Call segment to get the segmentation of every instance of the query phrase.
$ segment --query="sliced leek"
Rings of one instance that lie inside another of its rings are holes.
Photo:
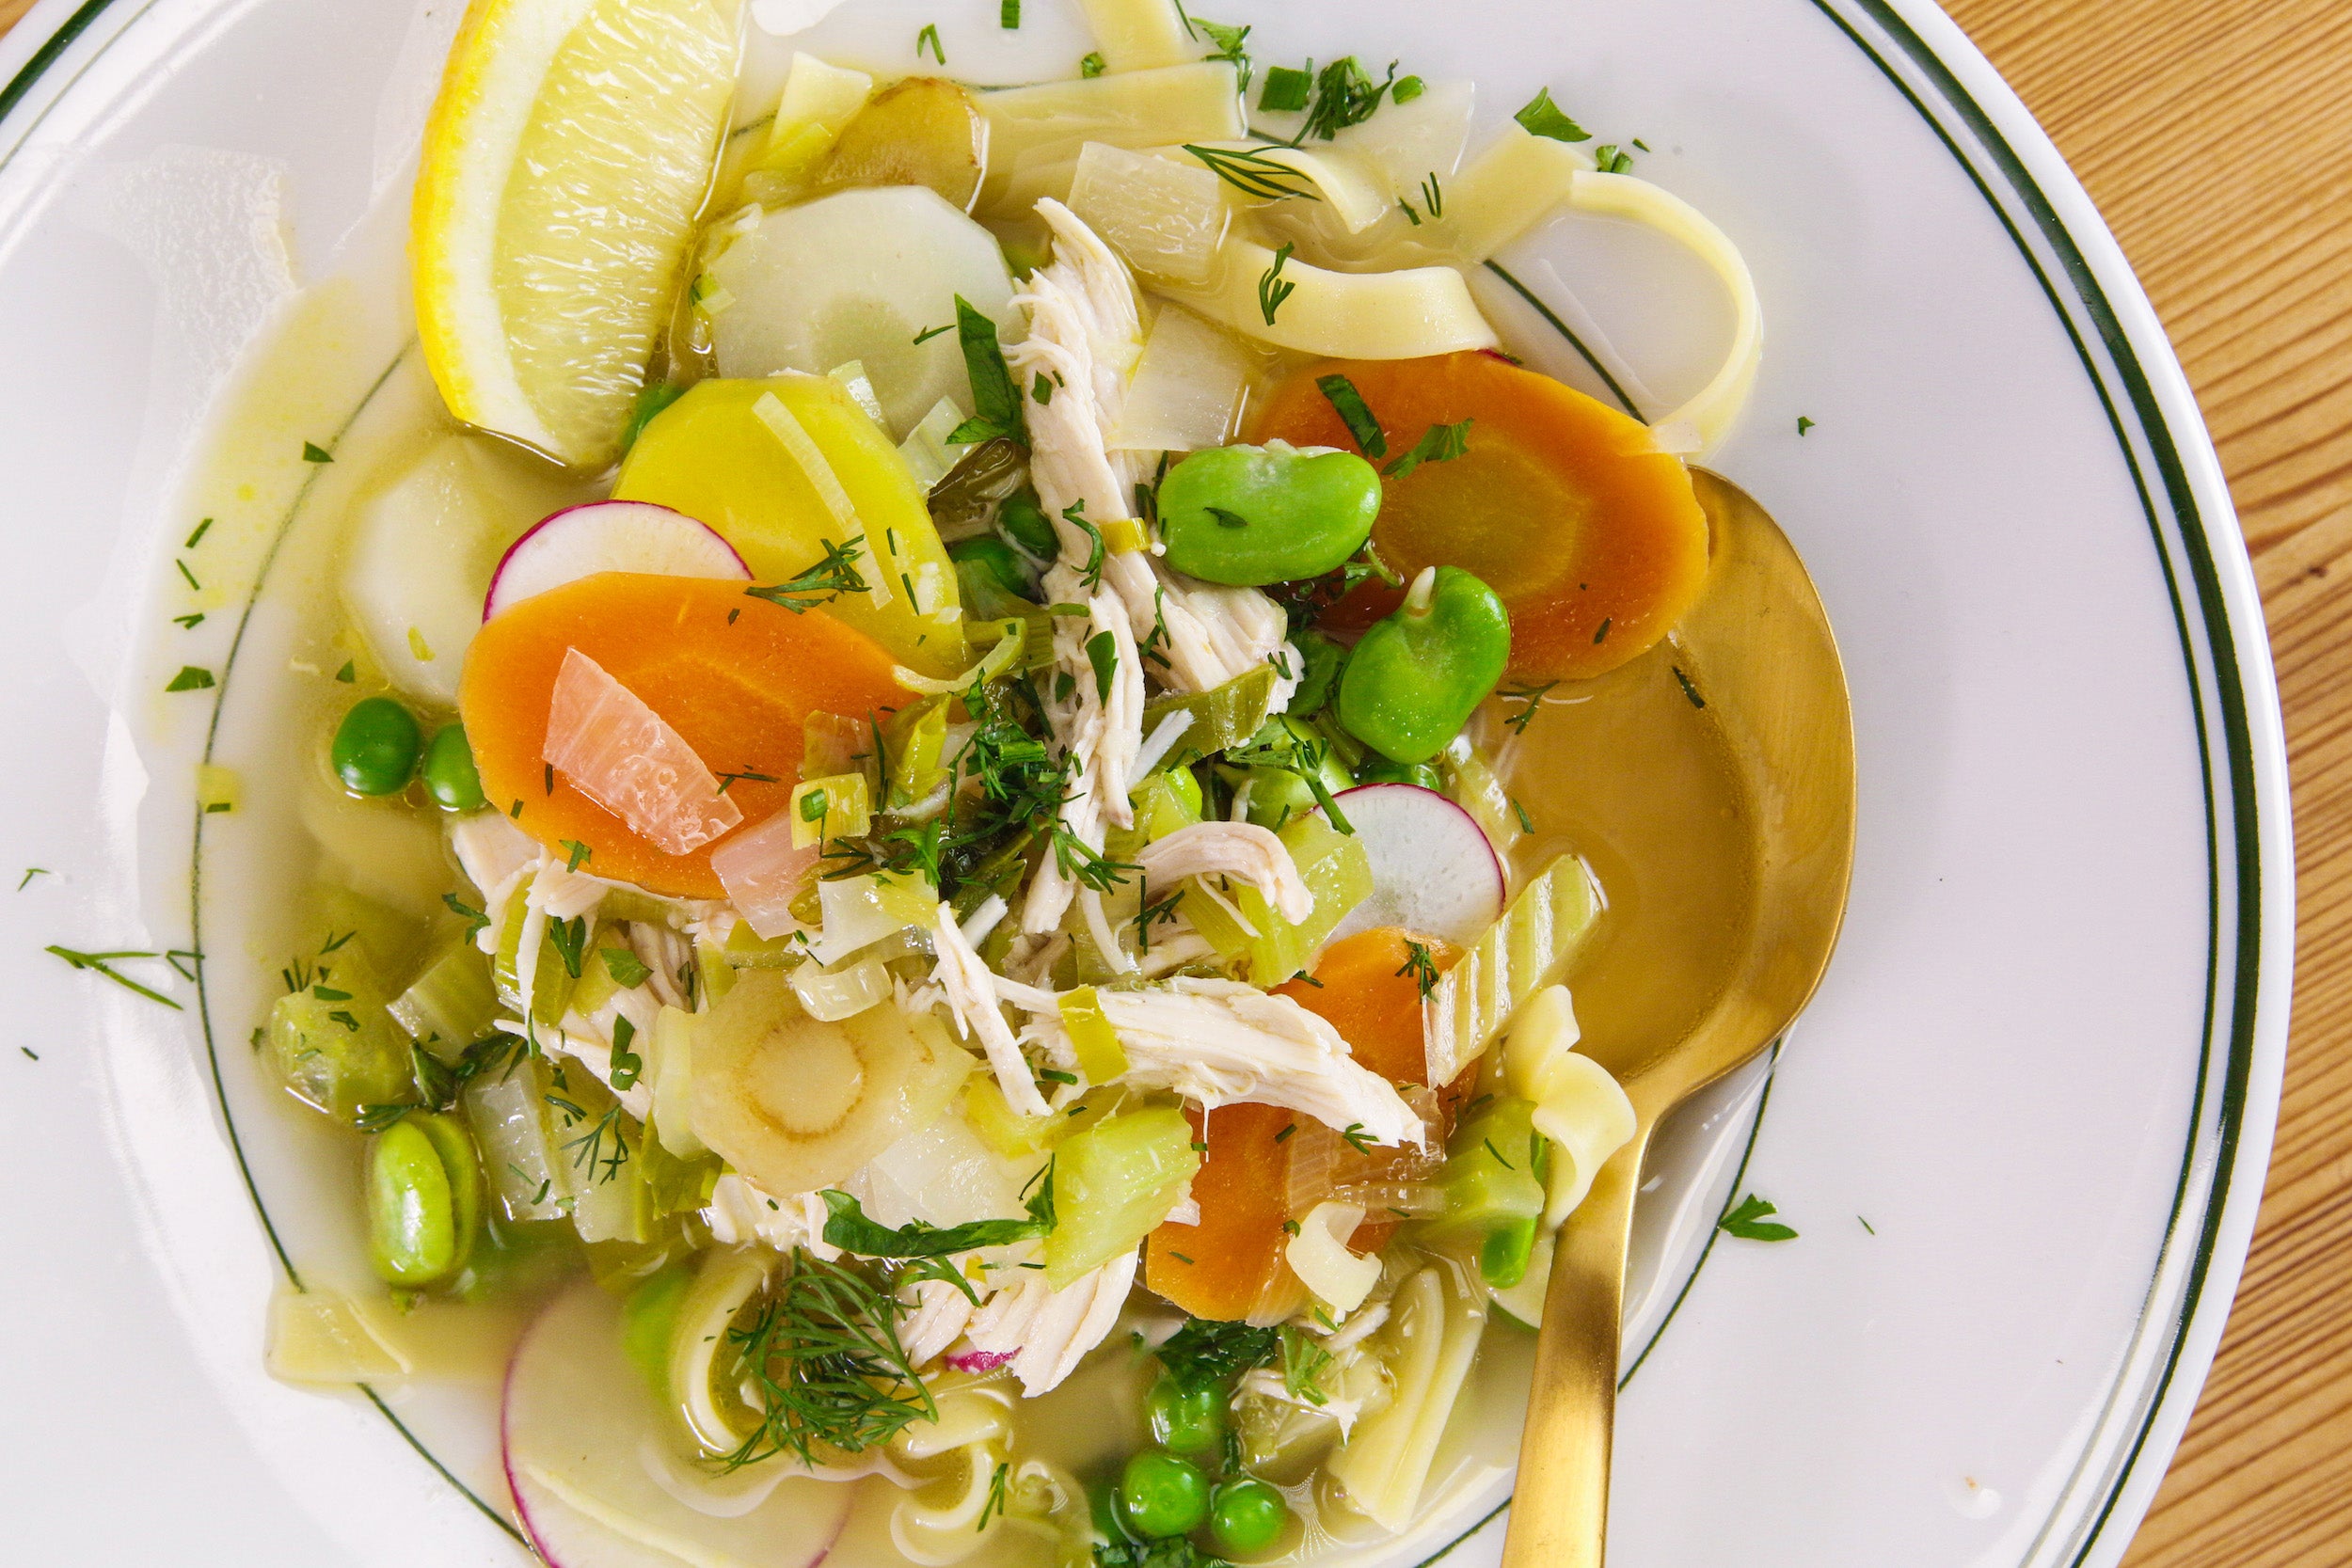
[[[1451,266],[1427,266],[1383,273],[1338,273],[1288,259],[1279,276],[1292,290],[1268,315],[1261,282],[1276,268],[1277,253],[1260,243],[1230,235],[1219,250],[1218,265],[1210,282],[1199,287],[1170,286],[1170,296],[1245,336],[1304,353],[1343,358],[1380,359],[1414,358],[1498,346],[1499,340],[1473,302],[1462,274]]]

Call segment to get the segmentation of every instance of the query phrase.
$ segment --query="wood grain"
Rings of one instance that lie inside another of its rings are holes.
[[[2257,566],[2278,665],[2292,762],[2300,905],[2293,1027],[2283,1112],[2257,1236],[2226,1337],[2189,1433],[2127,1561],[2130,1568],[2311,1568],[2352,1563],[2352,24],[2346,0],[1944,0],[2059,144],[2136,266],[2180,354],[2215,436]]]
[[[1946,0],[1946,5],[2048,129],[2110,224],[2172,337],[2215,436],[2262,583],[2285,712],[2295,796],[2299,908],[2294,1022],[2283,1111],[2256,1240],[2224,1342],[2185,1441],[2127,1560],[2127,1568],[2338,1568],[2352,1563],[2352,5],[2344,0]],[[0,33],[21,17],[32,0],[0,0]]]

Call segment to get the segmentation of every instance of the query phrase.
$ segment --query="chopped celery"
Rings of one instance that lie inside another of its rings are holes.
[[[483,1158],[483,1167],[505,1218],[514,1222],[551,1220],[564,1215],[570,1195],[567,1167],[552,1135],[546,1064],[536,1057],[518,1056],[506,1070],[475,1078],[465,1088],[462,1103]]]
[[[1062,1290],[1089,1270],[1135,1247],[1166,1218],[1201,1162],[1189,1124],[1175,1107],[1156,1106],[1110,1117],[1063,1141],[1056,1150],[1053,1169],[1055,1227],[1044,1241],[1047,1282]]]
[[[285,1086],[297,1098],[338,1120],[356,1121],[364,1107],[407,1102],[414,1099],[414,1078],[407,1042],[393,1024],[383,999],[358,963],[345,963],[332,976],[278,998],[272,1008],[266,1036],[274,1064]]]
[[[929,927],[934,919],[938,898],[929,880],[919,876],[880,872],[819,881],[818,889],[822,917],[822,935],[812,950],[819,962],[836,962],[908,926]]]
[[[850,1018],[890,998],[892,992],[891,976],[882,961],[873,958],[860,958],[835,968],[829,969],[811,961],[790,969],[788,978],[792,990],[808,1015],[820,1022],[831,1022]]]
[[[1505,912],[1444,976],[1423,1005],[1429,1084],[1445,1085],[1483,1053],[1528,997],[1559,980],[1596,920],[1599,907],[1590,875],[1575,856],[1560,856],[1522,889]]]
[[[658,1015],[653,1032],[652,1123],[657,1138],[668,1152],[681,1159],[698,1158],[709,1152],[694,1131],[689,1108],[695,1014],[665,1006]]]
[[[552,933],[553,920],[543,920],[535,966],[532,972],[532,1018],[545,1026],[556,1024],[568,1007],[575,978],[564,961],[563,951]],[[526,897],[531,884],[528,879],[508,898],[491,973],[498,1000],[505,1006],[519,1012],[523,1004],[518,964],[524,931],[531,918]]]
[[[1533,1126],[1534,1104],[1518,1097],[1501,1096],[1456,1130],[1449,1143],[1448,1159],[1438,1180],[1445,1196],[1445,1210],[1418,1227],[1421,1238],[1436,1247],[1465,1247],[1475,1257],[1486,1283],[1505,1291],[1524,1278],[1545,1198],[1544,1184],[1535,1167],[1540,1146]]]
[[[946,698],[929,697],[896,714],[882,729],[882,737],[888,771],[887,809],[901,812],[923,802],[946,784],[948,772],[944,761],[946,718]]]
[[[1194,825],[1203,820],[1203,802],[1199,781],[1188,768],[1178,768],[1152,773],[1130,793],[1136,825],[1145,843],[1156,841],[1186,826]]]
[[[866,778],[862,772],[845,772],[811,778],[794,786],[788,807],[795,848],[814,847],[828,839],[864,835],[870,828],[872,802]]]
[[[1141,731],[1148,737],[1169,714],[1183,710],[1192,715],[1192,722],[1177,740],[1170,759],[1197,758],[1244,744],[1264,725],[1277,676],[1270,666],[1261,665],[1207,691],[1158,699],[1146,706]]]
[[[1196,927],[1225,958],[1246,958],[1253,982],[1264,987],[1278,984],[1309,968],[1339,922],[1372,892],[1373,879],[1368,852],[1355,837],[1338,832],[1318,814],[1297,817],[1279,832],[1315,903],[1306,919],[1295,926],[1283,920],[1256,888],[1236,886],[1227,899],[1238,911],[1248,929],[1208,896],[1188,896],[1184,909]]]
[[[1128,1059],[1090,985],[1060,995],[1057,1006],[1063,1025],[1072,1040],[1080,1069],[1090,1085],[1107,1085],[1128,1069]]]
[[[598,907],[598,914],[604,922],[631,922],[675,928],[687,912],[687,906],[681,902],[628,886],[614,886],[607,890]]]
[[[739,920],[731,928],[719,950],[731,966],[754,968],[785,968],[804,954],[805,949],[798,934],[789,932],[776,939],[761,939],[747,923]]]
[[[694,942],[692,961],[679,980],[691,1006],[696,1004],[706,1010],[726,995],[736,983],[737,972],[719,945],[698,938]]]
[[[467,1047],[489,1032],[499,1005],[486,956],[463,939],[444,949],[400,996],[388,1005],[390,1014],[410,1036],[445,1064],[453,1064]]]
[[[408,973],[421,957],[421,927],[414,921],[339,883],[323,882],[311,887],[307,896],[309,924],[323,932],[318,959],[323,970],[341,970],[351,962],[364,962],[379,976]]]
[[[578,1067],[559,1069],[563,1081],[544,1097],[554,1117],[554,1140],[573,1196],[572,1218],[583,1243],[649,1241],[656,1219],[642,1131],[606,1088]]]

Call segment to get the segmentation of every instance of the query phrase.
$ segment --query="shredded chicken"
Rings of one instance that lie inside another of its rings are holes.
[[[910,1366],[919,1369],[944,1353],[963,1336],[976,1309],[962,1291],[941,1279],[923,1279],[901,1288],[898,1298],[908,1309],[898,1324],[900,1341]]]
[[[1057,619],[1054,644],[1057,666],[1068,678],[1068,695],[1047,699],[1045,714],[1064,752],[1075,763],[1074,774],[1059,811],[1059,832],[1085,847],[1083,853],[1058,842],[1030,882],[1025,901],[1022,928],[1032,935],[1055,930],[1069,908],[1086,855],[1100,855],[1107,827],[1132,826],[1131,768],[1140,745],[1144,690],[1142,665],[1125,618],[1113,595],[1098,593],[1087,599],[1089,617]],[[1085,591],[1066,559],[1046,573],[1047,591],[1058,601]],[[1108,639],[1104,663],[1089,648],[1104,648],[1099,639]]]
[[[1045,1116],[1050,1108],[1038,1088],[1013,1031],[1000,1010],[996,978],[957,925],[950,904],[941,903],[934,929],[936,959],[932,975],[961,1033],[981,1043],[1008,1103],[1022,1115]]]
[[[1148,884],[1164,886],[1187,877],[1232,877],[1249,883],[1263,894],[1282,919],[1295,924],[1305,920],[1313,910],[1313,897],[1301,878],[1287,847],[1276,833],[1263,827],[1240,821],[1206,821],[1184,827],[1144,847],[1136,857]]]
[[[731,1169],[718,1179],[701,1216],[718,1243],[728,1245],[760,1243],[785,1253],[803,1247],[821,1259],[832,1260],[841,1256],[840,1250],[823,1240],[823,1227],[829,1212],[820,1195],[812,1193],[774,1197]]]
[[[1131,1249],[1058,1291],[1051,1289],[1041,1273],[1025,1271],[1017,1280],[1003,1287],[973,1315],[967,1332],[973,1345],[983,1352],[1012,1354],[1011,1369],[1029,1397],[1040,1395],[1062,1382],[1112,1330],[1133,1285],[1138,1254]]]

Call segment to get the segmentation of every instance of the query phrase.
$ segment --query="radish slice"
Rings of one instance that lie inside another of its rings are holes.
[[[706,1466],[689,1457],[622,1345],[619,1304],[585,1280],[548,1306],[525,1334],[508,1369],[501,1419],[502,1458],[522,1523],[541,1557],[556,1568],[811,1568],[825,1557],[846,1523],[852,1499],[850,1486],[801,1475],[758,1476],[781,1464],[773,1461],[723,1480],[705,1480]]]
[[[1333,929],[1333,940],[1365,929],[1394,926],[1466,946],[1475,942],[1502,913],[1505,890],[1504,873],[1485,834],[1468,814],[1438,792],[1406,784],[1375,784],[1344,790],[1336,800],[1370,859],[1375,890]]]
[[[668,855],[686,855],[725,833],[743,821],[739,805],[721,793],[717,780],[684,737],[644,702],[577,648],[567,648],[551,697],[542,759],[565,774],[576,785]]]
[[[675,510],[647,502],[609,500],[567,508],[547,516],[509,546],[493,574],[482,614],[485,622],[517,601],[589,576],[607,571],[748,580],[753,573],[730,545],[715,531]]]

